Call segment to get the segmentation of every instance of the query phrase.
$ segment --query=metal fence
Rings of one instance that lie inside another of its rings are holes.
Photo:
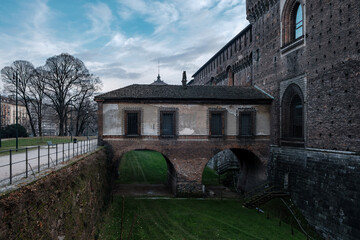
[[[54,167],[71,159],[72,158],[95,150],[97,146],[97,139],[89,139],[89,140],[69,142],[70,143],[50,144],[43,146],[37,146],[14,149],[0,151],[0,187],[13,184],[16,181],[23,178],[27,178],[31,175],[35,175],[46,169]]]

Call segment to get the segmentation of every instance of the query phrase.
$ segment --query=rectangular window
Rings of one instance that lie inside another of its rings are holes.
[[[125,114],[125,135],[130,136],[139,136],[140,134],[140,112],[138,111],[126,111]]]
[[[240,112],[239,117],[239,135],[242,137],[249,137],[254,136],[255,126],[255,112],[253,111],[243,111],[245,112]]]
[[[174,137],[175,135],[175,112],[161,112],[160,115],[160,135],[166,137]]]
[[[224,135],[224,112],[211,112],[210,115],[210,136],[215,137],[219,137]]]

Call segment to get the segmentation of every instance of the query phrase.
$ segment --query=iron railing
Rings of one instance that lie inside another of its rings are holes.
[[[34,146],[16,149],[13,149],[0,151],[0,188],[12,184],[16,181],[23,178],[27,178],[31,175],[37,174],[46,169],[52,168],[73,158],[80,155],[93,151],[97,148],[97,139],[89,139],[87,140],[56,144],[50,144],[42,146]]]

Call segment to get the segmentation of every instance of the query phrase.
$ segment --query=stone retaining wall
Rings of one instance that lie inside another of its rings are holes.
[[[270,175],[275,183],[284,186],[288,185],[293,201],[310,223],[327,239],[360,239],[360,210],[359,206],[360,192],[360,155],[345,152],[298,148],[272,147],[271,152],[271,159],[269,166]]]
[[[90,155],[85,156],[77,161],[59,170],[55,171],[31,184],[14,191],[5,195],[0,196],[0,239],[93,239],[97,233],[96,227],[100,221],[110,195],[111,172],[110,163],[104,149],[101,149]]]

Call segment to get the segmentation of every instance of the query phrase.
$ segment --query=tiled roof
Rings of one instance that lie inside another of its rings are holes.
[[[135,100],[173,100],[186,101],[190,100],[201,101],[211,100],[230,101],[253,100],[267,100],[271,101],[272,97],[259,89],[255,87],[224,86],[205,86],[193,85],[184,87],[180,85],[139,85],[136,84],[115,90],[96,96],[94,100],[128,100],[126,101]]]

